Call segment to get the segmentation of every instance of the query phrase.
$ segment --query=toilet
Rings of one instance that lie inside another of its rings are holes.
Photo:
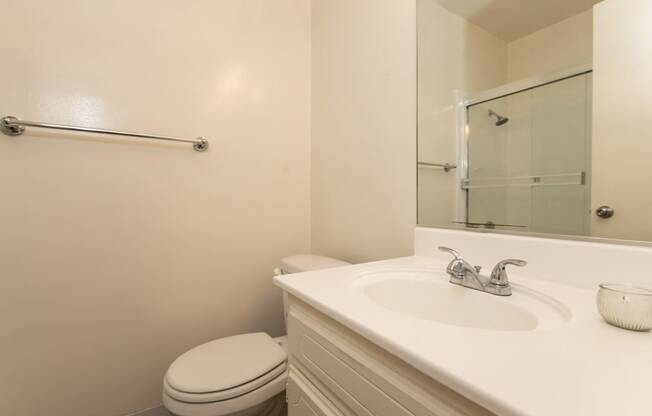
[[[178,357],[170,366],[164,378],[163,387],[163,404],[170,413],[177,416],[275,416],[283,413],[285,406],[284,393],[287,375],[286,360],[287,362],[286,337],[273,338],[265,333],[249,333],[222,338],[197,346]],[[350,263],[326,257],[314,255],[295,255],[284,258],[278,268],[273,271],[276,275],[302,272],[349,265]]]

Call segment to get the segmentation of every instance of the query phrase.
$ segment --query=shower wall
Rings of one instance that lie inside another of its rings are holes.
[[[592,61],[593,51],[593,10],[591,9],[545,28],[524,37],[508,43],[508,81],[510,82],[570,67],[585,65]]]

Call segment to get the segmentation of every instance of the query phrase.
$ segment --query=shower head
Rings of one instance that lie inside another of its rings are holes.
[[[497,120],[495,124],[497,126],[501,126],[505,124],[509,121],[509,118],[503,116],[498,114],[492,110],[490,109],[488,112],[488,116],[491,117],[495,117]]]

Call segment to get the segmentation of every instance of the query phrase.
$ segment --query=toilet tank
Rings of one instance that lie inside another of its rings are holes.
[[[350,265],[351,263],[328,257],[316,255],[304,254],[299,255],[294,255],[283,258],[278,268],[273,271],[275,275],[287,274],[311,271],[316,270],[343,266]]]
[[[294,255],[286,257],[281,260],[280,266],[274,269],[274,275],[279,275],[305,272],[343,266],[350,265],[351,263],[328,257],[316,255],[309,255],[303,254],[301,255]],[[287,305],[288,303],[286,291],[283,294],[283,302],[285,327],[287,328],[287,318],[288,310]]]

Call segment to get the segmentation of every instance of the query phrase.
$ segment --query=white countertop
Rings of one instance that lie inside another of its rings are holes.
[[[278,286],[415,367],[424,373],[500,416],[652,416],[652,401],[646,396],[652,387],[652,333],[637,333],[612,327],[603,321],[595,306],[595,291],[577,288],[542,280],[520,277],[514,270],[509,278],[516,286],[514,296],[518,296],[518,285],[524,286],[552,296],[567,306],[573,315],[569,323],[559,327],[530,331],[497,331],[458,327],[402,315],[379,306],[354,289],[361,272],[388,266],[408,266],[445,270],[446,263],[431,258],[415,256],[311,272],[279,276],[274,279]]]

